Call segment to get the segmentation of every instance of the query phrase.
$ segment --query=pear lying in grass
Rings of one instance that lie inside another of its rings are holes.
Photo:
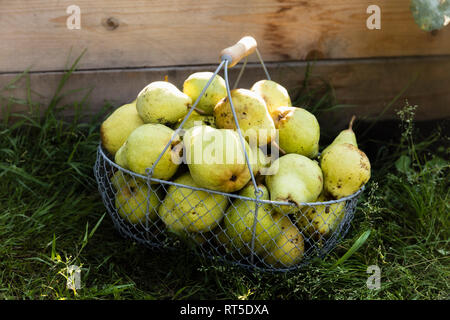
[[[271,114],[279,134],[279,146],[287,153],[296,153],[310,158],[314,158],[318,155],[320,134],[320,127],[316,118],[313,114],[302,108],[292,107],[280,107]]]
[[[186,161],[193,179],[200,187],[225,192],[233,192],[242,189],[247,183],[251,177],[246,161],[240,138],[235,131],[227,129],[215,129],[208,126],[196,126],[186,131],[183,140],[185,146],[186,156]],[[250,162],[253,161],[252,154],[250,148],[244,139],[243,142]]]
[[[188,110],[192,103],[192,99],[177,88],[177,87],[170,83],[165,81],[156,81],[151,83],[141,90],[137,96],[136,107],[138,113],[145,123],[151,123],[169,125],[177,123],[178,120],[182,118],[187,114]]]
[[[254,84],[251,88],[251,90],[261,96],[264,100],[266,102],[269,113],[274,112],[278,108],[282,106],[292,106],[291,100],[287,91],[284,87],[274,81],[270,80],[260,80]]]
[[[371,167],[370,162],[365,153],[352,144],[346,143],[342,143],[331,146],[320,160],[320,165],[322,169],[324,178],[324,190],[336,199],[339,199],[353,194],[369,181],[371,173]]]
[[[115,200],[115,205],[120,216],[128,222],[132,224],[144,224],[146,220],[153,221],[157,218],[157,213],[160,202],[161,194],[157,191],[148,189],[148,186],[144,183],[128,180],[126,184],[121,186],[121,189],[116,193]]]
[[[275,240],[275,245],[271,247],[271,249],[265,258],[265,262],[275,267],[290,267],[300,262],[303,257],[304,251],[304,241],[302,232],[291,221],[287,215],[276,213],[273,218],[276,222],[281,231],[280,235]]]
[[[314,201],[321,194],[323,187],[323,174],[317,162],[299,154],[292,153],[283,156],[274,161],[269,169],[272,174],[266,175],[265,179],[272,201],[290,202],[300,207],[301,203]],[[285,213],[293,213],[296,209],[286,205],[281,205],[276,207],[277,211]]]
[[[259,146],[266,145],[274,139],[276,133],[275,126],[267,108],[265,101],[258,95],[252,91],[245,89],[236,89],[231,91],[231,97],[236,114],[239,126],[241,130],[242,134],[251,145],[255,144]],[[219,128],[237,130],[228,96],[217,104],[214,109],[214,115],[216,126]]]
[[[356,147],[358,147],[356,136],[353,130],[352,129],[353,123],[355,119],[354,115],[351,120],[347,129],[341,131],[336,137],[331,144],[324,149],[321,154],[322,158],[328,151],[332,146],[343,143],[348,143],[353,145]]]
[[[244,255],[250,253],[252,247],[253,229],[254,231],[254,252],[264,256],[274,243],[273,241],[279,234],[279,229],[272,217],[270,204],[262,204],[258,209],[258,211],[255,222],[255,213],[256,203],[250,200],[236,199],[225,214],[224,223],[226,239],[230,239],[228,246]],[[240,196],[251,198],[256,198],[255,193],[255,188],[253,184],[250,184],[239,192]],[[269,196],[267,188],[262,184],[257,187],[263,190],[263,194],[260,200],[269,200]]]
[[[307,235],[318,241],[319,241],[333,233],[339,225],[345,214],[345,201],[337,203],[316,205],[308,207],[304,207],[301,212],[298,213],[297,218],[297,223]],[[332,200],[322,193],[315,202],[326,202]]]
[[[151,168],[163,150],[174,134],[174,130],[160,124],[144,124],[132,132],[125,143],[124,150],[127,166],[130,170],[139,174],[145,175],[147,168]],[[157,179],[168,180],[174,175],[179,165],[174,159],[178,159],[177,149],[176,146],[180,143],[180,139],[177,135],[154,169],[152,177]]]
[[[224,80],[220,75],[216,75],[201,98],[196,106],[196,109],[199,109],[207,115],[212,115],[215,105],[222,99],[227,96],[226,84]],[[192,103],[195,103],[200,94],[207,83],[214,74],[211,72],[197,72],[192,74],[184,81],[183,88],[183,92],[187,95],[192,99]]]
[[[180,233],[184,231],[195,232],[201,232],[210,231],[216,227],[222,219],[228,203],[227,197],[222,195],[180,187],[179,186],[171,185],[164,200],[159,209],[159,215],[171,232]],[[194,181],[189,173],[187,173],[174,180],[175,183],[190,186],[197,188],[199,187]]]
[[[182,129],[187,130],[195,126],[202,125],[210,126],[211,127],[215,128],[215,121],[213,116],[211,115],[202,115],[195,111],[193,111],[189,117],[183,125]],[[185,118],[178,120],[178,124],[177,127],[179,127],[184,119]]]
[[[108,152],[110,152],[113,156],[116,153],[126,140],[131,132],[138,127],[144,124],[136,109],[136,103],[134,100],[132,103],[126,104],[116,109],[102,124],[100,128],[100,135],[102,144]]]

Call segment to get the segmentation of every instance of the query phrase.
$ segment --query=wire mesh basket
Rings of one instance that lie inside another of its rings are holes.
[[[245,66],[248,54],[256,52],[268,79],[270,78],[259,53],[253,38],[245,37],[231,50],[223,50],[221,57],[221,62],[169,142],[151,167],[147,169],[145,175],[128,170],[118,165],[100,143],[94,168],[94,173],[103,202],[115,225],[121,235],[153,248],[175,248],[181,240],[201,250],[206,256],[247,268],[265,271],[287,271],[299,268],[309,263],[311,259],[325,257],[348,232],[359,196],[363,190],[364,186],[352,195],[337,200],[308,203],[276,202],[264,197],[261,185],[253,173],[231,97],[227,69],[246,57],[234,86],[236,88]],[[181,164],[172,180],[163,180],[153,177],[154,169],[179,132],[212,81],[223,66],[228,97],[245,158],[251,177],[247,186],[255,193],[244,196],[240,193],[228,193],[194,186],[189,183],[183,183],[189,175],[189,167]]]

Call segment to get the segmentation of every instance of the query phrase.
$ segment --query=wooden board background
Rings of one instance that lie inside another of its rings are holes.
[[[68,62],[87,49],[77,71],[69,81],[66,90],[90,87],[94,88],[89,101],[94,108],[100,108],[106,99],[117,105],[128,101],[146,84],[167,74],[178,86],[192,71],[211,70],[218,64],[219,51],[245,35],[253,35],[265,60],[269,63],[273,78],[290,89],[302,82],[306,65],[304,60],[319,59],[313,71],[314,77],[327,79],[334,86],[339,103],[357,104],[359,113],[369,117],[376,117],[396,95],[407,86],[411,78],[418,77],[405,93],[411,103],[420,104],[419,119],[441,118],[450,115],[450,26],[432,34],[420,30],[413,20],[409,8],[409,0],[380,0],[375,2],[367,0],[224,0],[171,1],[101,0],[97,1],[79,0],[2,0],[0,4],[0,89],[22,72],[30,68],[34,99],[45,104],[54,92]],[[81,8],[81,30],[68,30],[66,26],[67,17],[66,8],[74,3]],[[366,29],[367,7],[376,3],[381,9],[381,30]],[[251,66],[242,83],[248,85],[263,76],[259,67]],[[25,96],[24,83],[6,94]],[[394,108],[382,117],[394,117]],[[21,106],[12,106],[17,111]],[[253,55],[249,61],[257,60]]]

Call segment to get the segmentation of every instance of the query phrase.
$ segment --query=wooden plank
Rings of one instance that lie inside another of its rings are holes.
[[[450,55],[441,57],[409,58],[358,59],[334,61],[319,61],[314,64],[311,71],[311,85],[317,87],[325,82],[330,84],[334,89],[338,103],[353,105],[354,107],[324,114],[322,120],[340,129],[348,120],[352,114],[357,114],[359,118],[373,119],[378,117],[393,99],[403,91],[394,105],[381,115],[381,119],[397,119],[396,110],[403,106],[406,98],[413,104],[419,105],[416,115],[417,120],[426,120],[450,117]],[[96,112],[108,101],[115,106],[134,100],[139,91],[150,82],[163,79],[167,74],[169,80],[181,89],[183,81],[193,72],[204,71],[213,71],[218,65],[208,65],[206,66],[193,66],[112,70],[78,71],[73,74],[63,89],[62,93],[71,93],[63,99],[62,104],[82,100],[84,96],[89,90],[93,90],[86,102],[92,113]],[[292,92],[301,86],[307,67],[306,62],[267,63],[271,77]],[[44,106],[48,104],[63,76],[62,72],[34,72],[29,75],[29,83],[32,90],[31,97],[34,102],[39,102]],[[264,78],[264,72],[259,64],[249,64],[238,87],[248,88],[256,81]],[[27,99],[26,77],[15,83],[14,88],[0,92],[0,96]],[[0,78],[0,88],[5,88],[18,74],[2,74]],[[230,81],[233,83],[240,68],[236,67],[230,70]],[[18,105],[10,105],[13,111],[25,111],[25,107]],[[65,114],[70,115],[74,113],[74,107],[69,107]],[[3,109],[6,105],[5,100],[0,100]]]
[[[36,71],[46,71],[63,70],[69,55],[76,56],[86,47],[87,52],[80,65],[80,69],[105,68],[128,68],[217,63],[219,52],[225,47],[233,44],[241,37],[249,33],[257,39],[261,53],[266,61],[299,61],[311,58],[328,59],[430,55],[450,54],[450,27],[434,33],[422,32],[414,22],[409,9],[410,0],[381,0],[374,2],[370,0],[263,0],[253,1],[231,0],[180,0],[176,1],[158,0],[153,1],[133,0],[76,0],[5,0],[0,2],[0,72],[19,72],[29,68]],[[367,6],[377,4],[381,9],[381,30],[367,30]],[[69,30],[65,24],[69,16],[66,12],[67,6],[77,4],[81,11],[81,30]]]

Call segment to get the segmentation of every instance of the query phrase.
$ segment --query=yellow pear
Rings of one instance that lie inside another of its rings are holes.
[[[319,148],[320,130],[319,124],[315,116],[311,113],[303,108],[291,107],[280,107],[271,114],[279,134],[279,146],[287,153],[295,153],[306,156],[310,158],[314,158],[317,156]]]
[[[287,91],[284,87],[274,81],[270,80],[260,80],[253,85],[250,89],[262,97],[266,102],[269,113],[271,113],[279,107],[284,106],[292,106],[291,100]]]
[[[194,181],[201,187],[208,189],[225,192],[233,192],[239,190],[245,186],[251,177],[239,136],[235,131],[227,129],[217,129],[207,126],[196,126],[186,131],[183,140],[185,147],[187,165]],[[243,140],[246,151],[251,163],[253,160],[250,148],[245,140]]]
[[[236,89],[231,91],[231,97],[236,114],[239,126],[241,130],[242,134],[251,145],[255,144],[259,146],[266,145],[272,141],[276,134],[275,126],[267,108],[265,101],[258,95],[252,91],[245,89]],[[228,96],[217,103],[214,109],[214,117],[217,128],[230,129],[238,130],[235,123]]]
[[[333,146],[337,144],[346,143],[352,144],[356,147],[358,147],[356,136],[353,130],[352,129],[353,123],[355,119],[354,115],[351,120],[347,129],[341,131],[336,137],[331,144],[324,149],[321,154],[322,158],[326,152]]]
[[[145,175],[147,167],[150,169],[174,134],[174,130],[160,124],[144,124],[132,132],[125,143],[124,150],[126,158],[126,164],[130,170],[139,174]],[[177,156],[175,146],[180,143],[180,139],[177,135],[154,169],[153,178],[165,180],[170,179],[175,173],[179,165],[175,160]]]
[[[222,195],[171,185],[164,200],[159,209],[159,215],[171,232],[180,233],[184,231],[195,232],[201,232],[210,231],[216,227],[222,219],[228,203],[227,197]],[[199,187],[194,181],[189,173],[186,173],[174,180],[175,183],[190,186],[197,188]]]
[[[265,172],[262,172],[270,166],[270,160],[269,158],[259,147],[255,146],[250,146],[253,155],[252,158],[253,159],[251,163],[252,171],[255,176]]]
[[[121,167],[127,169],[128,169],[127,161],[126,156],[126,151],[125,153],[126,147],[126,140],[125,142],[118,150],[115,154],[114,159],[115,163]]]
[[[273,162],[270,168],[271,174],[265,176],[266,184],[269,190],[272,201],[289,202],[296,204],[300,208],[302,203],[315,201],[322,191],[323,187],[323,174],[317,162],[299,154],[292,153],[284,155]],[[290,212],[293,213],[297,209],[286,205],[276,206],[276,210],[286,213]]]
[[[275,245],[271,247],[271,250],[265,258],[265,262],[275,267],[290,267],[300,262],[303,257],[304,251],[304,241],[302,232],[294,225],[287,215],[276,213],[273,218],[276,222],[281,231],[279,235],[275,240]]]
[[[182,118],[187,114],[188,110],[192,103],[192,99],[181,91],[174,85],[165,81],[156,81],[151,83],[141,90],[137,96],[136,105],[137,112],[145,123],[151,123],[168,125],[177,123],[178,120]]]
[[[227,96],[226,84],[224,80],[220,75],[216,75],[201,98],[195,108],[203,111],[207,115],[212,115],[215,105],[223,98]],[[184,81],[183,88],[183,92],[191,98],[193,103],[196,101],[204,87],[205,87],[207,83],[214,74],[211,72],[197,72],[192,74]]]
[[[157,217],[157,213],[160,202],[161,195],[155,190],[149,190],[147,185],[145,183],[128,181],[128,185],[123,185],[120,190],[116,193],[115,200],[115,204],[119,214],[123,218],[128,222],[132,224],[144,224],[146,220],[154,221]]]
[[[126,140],[133,130],[145,123],[143,121],[137,112],[135,102],[126,104],[118,108],[101,124],[100,131],[101,142],[107,151],[114,155]]]
[[[297,222],[306,234],[317,240],[322,240],[322,238],[328,236],[335,231],[345,214],[345,201],[337,203],[316,205],[305,207],[297,214]],[[315,202],[326,202],[331,200],[322,193]]]
[[[369,181],[371,173],[371,167],[370,162],[365,153],[352,144],[346,143],[334,144],[322,157],[321,155],[320,163],[324,178],[324,187],[325,191],[332,195],[336,200],[353,194]]]
[[[225,234],[225,239],[230,239],[228,246],[236,250],[245,255],[251,252],[251,248],[253,236],[253,231],[255,236],[254,243],[254,252],[264,256],[274,243],[273,241],[278,235],[280,231],[272,217],[271,212],[271,206],[269,203],[261,204],[258,211],[255,222],[255,216],[256,202],[244,199],[236,199],[226,212],[224,220]],[[250,183],[238,193],[240,196],[254,199],[256,198],[254,185]],[[269,200],[268,189],[261,184],[257,187],[264,191],[261,200]]]
[[[211,115],[202,115],[195,111],[193,111],[189,117],[183,125],[182,129],[187,130],[195,126],[202,125],[210,126],[211,127],[215,128],[215,121],[213,116]],[[184,118],[178,121],[178,123],[177,127],[179,127]]]

